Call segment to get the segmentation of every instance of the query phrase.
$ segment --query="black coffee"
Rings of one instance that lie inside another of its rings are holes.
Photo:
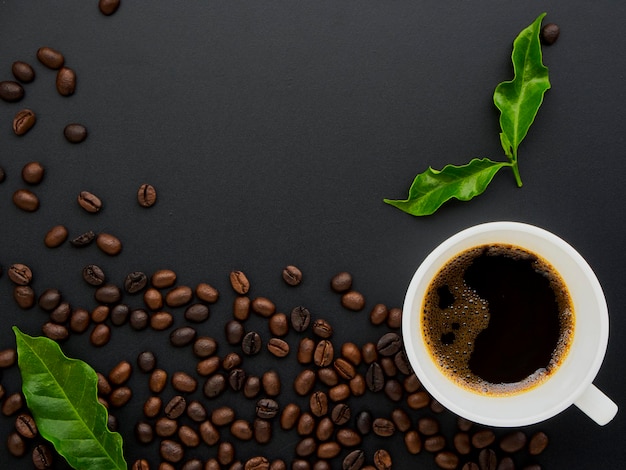
[[[556,270],[546,261],[537,255],[517,246],[495,244],[475,247],[461,253],[447,263],[430,283],[425,299],[423,317],[423,333],[432,355],[439,366],[450,378],[471,390],[494,395],[515,393],[536,385],[556,370],[567,353],[574,326],[573,306],[566,285]]]

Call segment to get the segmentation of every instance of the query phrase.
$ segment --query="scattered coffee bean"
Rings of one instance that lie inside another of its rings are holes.
[[[543,432],[539,431],[533,435],[530,439],[528,448],[530,455],[534,455],[533,456],[541,454],[547,446],[549,441],[547,435]]]
[[[168,374],[165,370],[161,369],[154,369],[151,374],[149,381],[149,389],[154,393],[160,393],[165,387],[167,383]]]
[[[310,393],[315,384],[316,376],[315,372],[309,369],[304,369],[298,374],[294,380],[293,384],[294,390],[299,396],[304,396]]]
[[[375,304],[370,313],[370,322],[374,325],[380,325],[386,321],[389,314],[387,307],[383,304]]]
[[[387,319],[387,326],[392,329],[397,329],[401,327],[402,323],[402,310],[399,308],[393,308],[389,310],[389,315]]]
[[[15,422],[15,427],[17,432],[22,436],[27,439],[31,439],[37,436],[38,432],[37,426],[33,417],[28,414],[23,413],[18,415]]]
[[[37,57],[40,62],[47,67],[53,69],[57,69],[61,68],[64,64],[65,60],[63,54],[56,50],[52,48],[48,47],[40,47],[37,52]]]
[[[206,420],[207,416],[207,412],[205,407],[200,402],[196,400],[192,400],[187,406],[186,413],[189,418],[195,422],[200,423]]]
[[[373,362],[369,366],[365,376],[366,384],[369,390],[373,392],[377,392],[381,391],[384,387],[385,381],[383,371],[378,362]]]
[[[248,279],[245,274],[241,271],[232,271],[230,274],[230,283],[232,287],[235,292],[241,295],[247,294],[250,288],[250,283]]]
[[[178,428],[178,421],[165,417],[161,417],[156,421],[155,426],[155,430],[156,434],[160,437],[171,437],[177,432]]]
[[[82,248],[90,245],[96,238],[96,234],[92,231],[87,231],[76,237],[70,240],[71,245],[77,248]]]
[[[328,366],[333,363],[334,355],[334,349],[332,343],[329,341],[324,339],[319,342],[316,347],[314,351],[313,358],[315,364],[319,367],[324,367]]]
[[[208,378],[205,383],[203,387],[203,392],[205,396],[209,398],[213,398],[219,396],[226,388],[226,380],[225,376],[221,373],[216,373]]]
[[[102,286],[97,287],[94,293],[94,298],[99,302],[105,304],[114,304],[118,303],[121,299],[122,294],[121,291],[117,285],[104,283]]]
[[[268,321],[268,326],[271,333],[276,336],[284,336],[288,333],[289,329],[289,323],[287,317],[284,313],[276,313],[270,317]]]
[[[109,373],[108,378],[110,383],[116,385],[121,385],[127,381],[132,373],[132,365],[127,361],[120,361],[117,365],[113,367]]]
[[[160,291],[154,288],[148,288],[143,295],[143,299],[146,306],[153,311],[161,309],[163,306],[163,297]]]
[[[146,274],[140,271],[136,271],[128,274],[124,281],[124,288],[126,292],[130,294],[134,294],[139,292],[145,288],[147,284],[147,278]]]
[[[248,356],[257,354],[261,349],[262,345],[262,341],[260,335],[255,332],[249,332],[242,338],[242,351]]]
[[[347,380],[351,380],[356,375],[356,371],[353,365],[345,359],[340,357],[336,359],[333,363],[333,367],[342,378]]]
[[[173,288],[165,295],[165,301],[166,305],[173,308],[183,306],[189,303],[193,298],[193,292],[190,287],[181,285]]]
[[[178,437],[181,442],[185,447],[190,448],[197,447],[200,443],[200,438],[197,432],[191,427],[187,425],[182,425],[178,430]],[[196,462],[200,463],[200,470],[202,470],[203,466],[199,460],[193,460],[185,463],[182,468],[184,469],[189,468],[191,462]]]
[[[384,356],[392,356],[396,354],[402,347],[402,338],[396,333],[391,332],[383,335],[379,340],[377,344],[377,349],[378,353]]]
[[[164,412],[166,417],[170,419],[176,419],[183,415],[187,407],[187,403],[184,397],[180,395],[176,395],[165,405]]]
[[[152,206],[156,203],[157,195],[154,186],[147,184],[142,184],[139,188],[137,194],[137,200],[140,206],[147,208]]]
[[[382,437],[387,437],[392,436],[395,432],[395,427],[394,423],[390,420],[385,418],[375,418],[372,424],[372,429],[375,434]]]
[[[153,352],[149,351],[144,351],[138,355],[137,360],[137,364],[141,371],[146,372],[151,372],[156,366],[156,358]]]
[[[497,455],[493,449],[483,448],[479,454],[478,459],[480,470],[496,470],[497,466]]]
[[[22,178],[24,182],[28,184],[35,185],[39,184],[43,179],[45,172],[44,167],[38,162],[29,162],[23,166],[21,173]]]
[[[267,350],[275,356],[280,358],[285,357],[289,354],[290,349],[289,344],[285,341],[281,339],[277,338],[271,338],[267,345]]]
[[[256,313],[262,316],[267,318],[271,316],[275,313],[276,309],[275,305],[270,299],[263,297],[258,297],[251,301],[251,309]]]
[[[499,444],[501,449],[506,452],[510,453],[514,453],[519,451],[525,447],[527,442],[526,435],[521,431],[516,431],[507,434],[503,436],[500,440]]]
[[[360,292],[354,291],[348,291],[342,295],[341,299],[341,303],[343,307],[349,310],[355,311],[359,311],[363,309],[365,305],[365,300],[364,296]]]
[[[352,284],[352,275],[347,272],[340,272],[334,276],[331,280],[331,288],[336,292],[340,293],[347,292],[351,288]]]
[[[374,463],[377,470],[392,470],[392,461],[391,456],[387,450],[381,449],[377,449],[374,454]]]
[[[228,376],[228,381],[231,388],[235,391],[240,391],[244,387],[246,380],[246,374],[244,370],[240,368],[235,368],[230,370]]]
[[[35,72],[31,65],[25,62],[21,61],[15,61],[12,65],[12,72],[15,78],[23,83],[29,83],[33,81],[35,77]]]
[[[218,430],[212,422],[208,420],[201,422],[199,429],[201,438],[207,445],[212,446],[218,442],[220,438],[220,434]]]
[[[205,283],[200,283],[196,286],[195,293],[199,300],[210,303],[214,303],[218,300],[219,296],[219,290],[209,284]]]
[[[341,448],[340,444],[336,442],[331,441],[329,442],[324,442],[318,445],[316,454],[318,458],[323,459],[332,459],[336,457],[341,452]]]
[[[49,230],[46,234],[44,238],[44,243],[46,247],[51,248],[55,248],[61,245],[67,240],[68,236],[68,231],[66,227],[62,225],[56,225]]]
[[[181,444],[172,440],[166,439],[161,442],[159,451],[161,458],[169,462],[173,463],[177,463],[181,461],[184,456],[184,452],[183,448]]]
[[[194,341],[196,337],[196,331],[194,328],[186,326],[187,327],[180,327],[173,330],[170,334],[169,338],[172,345],[176,347],[182,347],[186,346]]]
[[[459,463],[459,459],[457,455],[452,452],[448,451],[443,451],[438,453],[435,457],[435,462],[438,467],[445,470],[453,470],[457,468]]]
[[[418,432],[414,430],[410,430],[404,434],[404,438],[405,446],[408,452],[413,455],[417,454],[421,451],[422,447],[422,441],[420,436]]]
[[[261,390],[261,380],[258,376],[252,375],[248,375],[245,382],[244,386],[243,391],[244,396],[249,399],[257,397]]]
[[[185,319],[191,322],[195,323],[199,323],[203,322],[207,320],[210,314],[209,309],[206,305],[198,303],[193,304],[186,308],[184,315]]]
[[[281,386],[281,382],[280,378],[278,374],[275,370],[270,370],[263,373],[261,380],[262,387],[265,392],[268,396],[273,397],[280,395]]]
[[[543,26],[540,33],[540,37],[544,45],[551,45],[555,43],[559,36],[560,30],[559,26],[554,23],[548,23]]]
[[[20,83],[13,81],[0,81],[0,99],[7,102],[16,102],[22,99],[24,95],[24,89]]]
[[[497,470],[515,470],[515,464],[512,458],[507,456],[507,457],[502,458],[499,462],[497,468]]]
[[[341,425],[345,424],[350,420],[351,416],[351,411],[349,406],[345,403],[339,403],[332,408],[331,413],[331,419],[333,423],[337,425]]]
[[[411,419],[407,413],[401,408],[395,408],[391,414],[391,418],[396,427],[399,431],[404,432],[408,431],[411,426]]]
[[[225,328],[225,333],[226,339],[229,344],[234,345],[240,344],[242,340],[245,333],[244,327],[242,323],[235,320],[231,320],[226,323]]]
[[[220,358],[216,356],[212,356],[202,360],[197,363],[196,367],[196,371],[199,375],[204,376],[208,376],[212,374],[218,370],[220,366]]]
[[[471,442],[469,434],[466,432],[460,432],[455,434],[453,440],[453,444],[455,449],[458,453],[462,455],[468,455],[471,451]]]
[[[101,323],[105,321],[109,317],[110,309],[107,305],[99,305],[94,308],[91,313],[90,317],[93,322],[97,323]],[[54,322],[61,323],[58,321],[53,319]]]
[[[109,396],[109,401],[112,406],[117,408],[122,407],[128,403],[132,397],[132,391],[128,386],[123,386],[113,390]]]
[[[62,300],[61,292],[57,289],[52,288],[48,288],[43,291],[40,295],[38,301],[38,306],[45,311],[50,312],[59,306]]]
[[[472,435],[471,440],[473,446],[478,449],[482,449],[490,446],[494,442],[496,438],[495,434],[492,430],[488,429],[484,429],[479,431],[478,431]]]
[[[26,212],[34,212],[39,208],[40,204],[39,200],[35,193],[29,190],[25,189],[19,189],[14,192],[12,199],[15,206],[20,209]]]
[[[12,127],[14,132],[17,136],[21,136],[25,134],[35,125],[36,121],[36,114],[32,110],[28,109],[24,109],[19,111],[18,111],[14,117]]]
[[[78,196],[77,199],[78,204],[86,211],[90,213],[98,213],[102,208],[103,204],[99,197],[92,193],[87,191],[81,191]]]
[[[38,444],[33,450],[32,454],[32,458],[33,464],[35,469],[40,470],[45,470],[53,468],[53,454],[49,447],[43,444]]]
[[[171,382],[174,389],[180,392],[189,393],[193,393],[197,388],[197,382],[195,378],[191,375],[180,371],[176,371],[172,376]]]
[[[94,327],[90,336],[90,341],[94,346],[99,347],[106,345],[109,341],[111,336],[111,332],[109,326],[105,324],[99,324]]]
[[[154,431],[151,425],[146,422],[141,421],[136,424],[135,429],[135,435],[138,441],[142,444],[148,444],[152,442],[154,438]],[[137,461],[133,469],[137,468],[141,469],[143,464],[141,461]],[[150,467],[144,467],[148,469]]]
[[[292,265],[288,265],[283,269],[282,273],[282,277],[285,282],[286,283],[291,286],[295,286],[299,285],[302,281],[302,273],[300,269]]]
[[[69,96],[74,94],[76,87],[76,74],[74,70],[68,67],[62,67],[57,71],[56,82],[56,86],[58,93],[64,96]]]
[[[150,281],[153,287],[160,289],[172,287],[176,283],[177,277],[176,272],[170,269],[161,269],[154,272],[151,276]]]
[[[289,430],[293,428],[297,424],[301,414],[300,408],[297,404],[293,403],[289,403],[284,407],[280,417],[280,424],[281,428],[285,430]]]
[[[326,339],[331,337],[333,333],[333,329],[329,322],[323,319],[319,319],[314,321],[312,327],[313,333],[322,338],[326,338]]]
[[[446,440],[444,436],[440,435],[435,435],[426,438],[423,442],[423,446],[425,450],[429,452],[434,453],[438,452],[444,449],[446,444]]]
[[[66,125],[63,132],[64,136],[68,142],[76,144],[84,141],[88,136],[88,132],[87,128],[83,125],[79,123],[71,123]]]
[[[224,357],[222,361],[222,367],[226,370],[230,370],[237,367],[241,365],[242,359],[239,354],[235,352],[231,352]]]
[[[335,369],[330,367],[323,367],[318,369],[317,374],[318,379],[323,383],[329,387],[335,387],[339,382],[339,377]]]
[[[31,286],[15,286],[13,292],[13,297],[18,306],[23,309],[29,309],[33,307],[35,303],[35,293]]]
[[[201,336],[196,339],[193,346],[193,353],[198,357],[203,358],[208,357],[215,353],[217,349],[217,342],[212,337]]]
[[[362,468],[365,462],[365,452],[359,449],[353,451],[346,455],[342,463],[342,468],[345,470],[358,470]]]
[[[313,437],[305,437],[296,445],[295,450],[295,454],[300,457],[307,457],[315,453],[317,447],[317,443]]]
[[[311,320],[311,316],[310,312],[307,308],[302,306],[298,306],[293,309],[291,313],[291,322],[293,329],[297,332],[301,332],[305,331],[308,327]]]
[[[122,243],[118,238],[113,235],[105,233],[99,233],[96,238],[96,244],[101,251],[106,254],[110,256],[115,256],[119,254],[122,250]]]
[[[22,436],[16,432],[9,433],[7,440],[7,449],[11,455],[17,457],[21,457],[26,454],[27,449],[27,445]]]
[[[30,284],[33,278],[32,270],[26,265],[20,263],[16,263],[9,266],[7,273],[9,278],[14,284],[19,285],[26,285]]]

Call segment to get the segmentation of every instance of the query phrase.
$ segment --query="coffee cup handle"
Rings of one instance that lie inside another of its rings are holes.
[[[593,384],[591,384],[574,403],[579,409],[600,425],[605,425],[613,419],[618,410],[617,404],[613,401]]]

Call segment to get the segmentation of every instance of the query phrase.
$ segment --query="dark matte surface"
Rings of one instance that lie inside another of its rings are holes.
[[[387,2],[148,2],[125,2],[111,18],[99,14],[96,1],[4,2],[0,5],[0,79],[11,79],[11,62],[22,59],[34,65],[37,75],[20,104],[0,103],[0,163],[8,175],[0,187],[0,265],[22,262],[34,268],[36,292],[56,286],[73,305],[93,308],[92,290],[80,279],[80,270],[88,263],[100,264],[118,285],[128,271],[174,268],[181,284],[212,283],[224,294],[200,330],[220,338],[233,298],[226,276],[231,269],[243,269],[254,284],[250,295],[271,297],[283,311],[302,303],[335,325],[335,343],[372,341],[388,330],[368,324],[367,312],[377,302],[400,307],[409,278],[427,253],[449,235],[479,222],[510,219],[536,224],[565,238],[586,257],[604,287],[611,314],[611,334],[606,359],[595,383],[622,407],[626,384],[623,371],[626,290],[623,194],[624,156],[624,25],[626,6],[615,2],[421,1]],[[523,189],[516,189],[511,173],[498,174],[485,194],[470,203],[451,203],[433,217],[416,219],[382,203],[382,197],[403,198],[414,176],[430,165],[436,168],[484,156],[502,159],[498,136],[498,115],[491,98],[496,83],[513,77],[509,58],[513,37],[543,11],[562,28],[559,41],[543,51],[553,87],[519,152]],[[536,459],[523,458],[518,465],[537,461],[545,468],[617,468],[626,458],[624,413],[601,429],[573,407],[557,417],[527,430],[543,429],[552,439],[547,452]],[[64,344],[65,351],[105,372],[123,358],[134,360],[139,352],[152,348],[166,370],[194,370],[191,352],[170,349],[166,333],[132,332],[128,326],[114,329],[112,342],[100,351],[89,346],[86,333]],[[108,258],[92,246],[80,252],[67,244],[55,250],[45,249],[42,237],[51,226],[65,223],[73,237],[89,229],[116,234],[125,244],[121,256]],[[20,311],[11,298],[12,286],[5,273],[0,278],[0,349],[14,346],[11,324],[37,335],[45,316],[40,310]],[[145,455],[157,466],[156,446],[138,446],[131,433],[147,394],[146,377],[136,369],[131,382],[137,393],[119,418],[128,462]],[[61,50],[78,76],[77,94],[66,99],[55,92],[54,73],[36,62],[36,50],[45,45]],[[24,185],[19,175],[23,164],[38,159],[48,169],[43,183],[34,188],[42,203],[37,213],[23,213],[10,202],[12,193]],[[358,314],[344,311],[327,286],[331,276],[342,269],[354,273],[355,287],[367,296],[366,310]],[[371,455],[377,447],[389,448],[397,468],[436,468],[431,455],[408,456],[401,439],[368,439],[363,443]],[[236,455],[242,460],[256,453],[292,459],[296,434],[276,432],[273,444],[260,449],[248,442]],[[13,114],[26,106],[36,111],[39,122],[26,136],[16,138],[11,129]],[[245,363],[256,373],[275,366],[287,377],[298,370],[294,361],[275,362],[265,353]],[[89,190],[104,199],[104,210],[95,216],[84,212],[74,201],[80,190]],[[145,181],[157,186],[158,204],[146,211],[135,202],[136,189]],[[284,264],[297,264],[305,274],[304,284],[295,290],[283,284],[279,274]],[[91,132],[83,144],[66,143],[61,130],[69,122],[82,122]],[[12,459],[1,444],[0,460],[5,468],[31,468],[30,458]],[[0,371],[0,381],[9,392],[19,389],[17,369]],[[365,406],[384,413],[393,407],[386,398],[368,395]],[[0,440],[4,441],[13,426],[12,418],[0,417]],[[231,393],[222,402],[251,407]],[[188,455],[214,456],[215,450],[202,447]],[[254,318],[249,326],[266,332],[263,322]],[[137,307],[142,299],[128,296],[124,300]],[[455,427],[448,421],[443,430],[450,437]],[[284,404],[292,394],[286,379]],[[291,333],[292,348],[300,337]],[[185,323],[180,312],[175,325]]]

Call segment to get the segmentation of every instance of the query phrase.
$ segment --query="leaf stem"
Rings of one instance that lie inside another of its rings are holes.
[[[517,160],[515,160],[511,162],[511,167],[518,187],[522,187],[523,184],[521,178],[519,171]]]

